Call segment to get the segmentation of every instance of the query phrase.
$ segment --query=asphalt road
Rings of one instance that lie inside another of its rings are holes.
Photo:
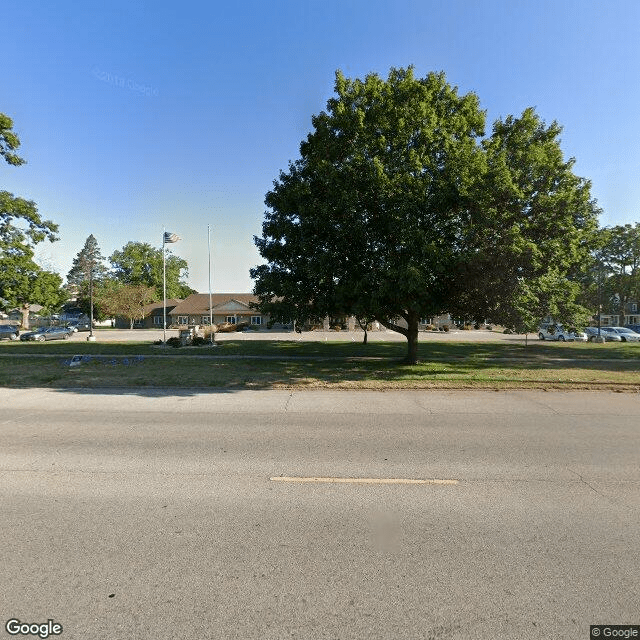
[[[514,392],[290,392],[286,391],[188,392],[3,389],[0,398],[0,545],[2,638],[7,619],[36,624],[50,619],[64,627],[61,639],[372,639],[471,640],[589,638],[590,623],[640,624],[640,398],[639,394]],[[367,480],[448,480],[449,484],[363,482]]]

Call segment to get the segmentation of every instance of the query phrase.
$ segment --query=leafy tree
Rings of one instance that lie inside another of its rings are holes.
[[[535,332],[540,319],[549,314],[556,320],[568,324],[586,325],[590,312],[576,301],[580,294],[580,280],[592,263],[591,249],[595,246],[598,209],[590,194],[590,182],[572,174],[574,159],[565,160],[560,147],[561,128],[555,121],[547,127],[530,107],[518,119],[511,116],[494,124],[492,135],[482,143],[486,154],[486,171],[476,184],[476,194],[461,236],[467,259],[459,262],[457,288],[451,300],[454,313],[471,310],[476,322],[487,318],[494,322]]]
[[[600,249],[598,257],[602,267],[602,272],[606,277],[602,277],[600,297],[608,311],[620,315],[620,323],[624,324],[625,311],[629,303],[638,301],[640,297],[640,222],[633,225],[629,224],[600,229]]]
[[[129,319],[131,329],[137,319],[144,319],[144,306],[154,300],[155,288],[141,284],[125,284],[113,279],[105,279],[97,285],[94,295],[98,306],[103,314],[109,317],[119,316]]]
[[[58,228],[53,222],[41,218],[34,202],[16,196],[6,191],[0,191],[0,304],[6,307],[19,306],[23,315],[23,326],[28,329],[29,305],[35,303],[54,309],[59,305],[59,300],[64,299],[64,293],[59,291],[61,280],[58,275],[44,270],[34,262],[34,246],[44,240],[55,241]],[[13,123],[6,115],[0,113],[0,154],[8,164],[18,166],[25,161],[14,153],[21,143],[12,129]]]
[[[282,173],[267,196],[263,236],[254,240],[266,263],[251,270],[261,309],[275,320],[317,321],[328,315],[351,314],[361,318],[373,318],[408,338],[408,363],[417,362],[418,318],[448,312],[458,316],[523,321],[524,312],[533,301],[536,315],[543,306],[572,313],[573,288],[566,277],[587,252],[589,231],[595,224],[596,209],[589,195],[589,184],[571,174],[572,161],[564,162],[557,138],[559,126],[545,127],[532,110],[495,125],[492,137],[483,141],[485,118],[475,94],[459,95],[440,73],[416,80],[412,69],[391,69],[387,81],[370,74],[364,81],[347,79],[337,72],[334,97],[328,101],[327,110],[312,118],[314,130],[300,146],[301,157]]]
[[[39,304],[49,311],[57,312],[67,299],[68,295],[62,287],[62,278],[56,273],[42,270],[32,259],[33,254],[29,251],[19,254],[0,253],[0,293],[5,305],[9,308],[19,307],[22,313],[22,325],[25,329],[29,329],[29,314],[31,304]]]
[[[115,278],[124,284],[137,285],[144,285],[154,289],[154,301],[163,300],[163,262],[162,249],[153,247],[147,243],[135,242],[128,242],[121,251],[115,251],[109,259],[113,267]],[[167,249],[166,262],[166,284],[167,298],[183,298],[193,292],[184,281],[188,276],[188,265],[186,260],[173,255]]]
[[[13,120],[4,114],[0,113],[0,155],[4,158],[6,162],[12,165],[17,166],[25,163],[26,161],[13,152],[19,148],[20,142],[18,136],[12,131],[13,127]]]

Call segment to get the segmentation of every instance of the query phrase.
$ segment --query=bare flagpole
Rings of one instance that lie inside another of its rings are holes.
[[[163,259],[163,344],[167,345],[166,344],[166,268],[165,249],[166,231],[163,225],[163,243],[162,247]]]
[[[210,341],[213,345],[214,340],[213,325],[212,300],[211,275],[211,252],[210,229],[210,225],[208,225],[208,273],[209,295],[209,307],[210,327],[209,325],[210,333]]]
[[[162,250],[163,256],[163,341],[166,345],[166,301],[167,297],[166,290],[166,252],[165,247],[166,243],[175,243],[182,239],[174,233],[167,233],[163,225],[163,246]]]

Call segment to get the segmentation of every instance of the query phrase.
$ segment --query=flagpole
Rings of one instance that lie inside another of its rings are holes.
[[[163,227],[163,243],[162,247],[163,259],[163,344],[167,345],[166,344],[166,270],[165,249],[165,245],[166,233],[164,225]]]
[[[209,325],[210,333],[210,341],[213,345],[214,340],[213,325],[212,300],[211,275],[211,253],[210,230],[210,225],[208,225],[208,273],[209,295],[210,327]]]

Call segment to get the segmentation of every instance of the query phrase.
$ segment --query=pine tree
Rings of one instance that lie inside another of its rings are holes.
[[[73,262],[72,267],[67,275],[67,280],[68,284],[80,287],[85,283],[89,281],[91,274],[94,281],[102,279],[107,274],[107,270],[103,263],[105,259],[102,255],[96,239],[92,233],[86,240],[83,248],[77,255]]]

